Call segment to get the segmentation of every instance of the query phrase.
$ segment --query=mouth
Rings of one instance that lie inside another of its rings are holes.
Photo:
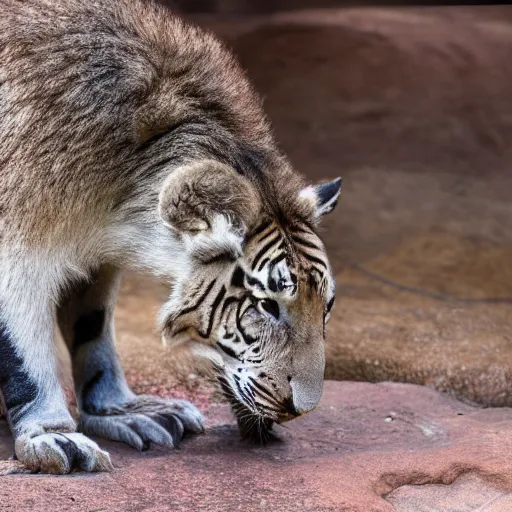
[[[283,413],[278,415],[278,418],[276,422],[279,424],[282,424],[287,422],[297,417],[298,416],[290,413]]]

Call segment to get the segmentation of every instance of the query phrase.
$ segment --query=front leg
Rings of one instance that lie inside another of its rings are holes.
[[[137,396],[128,387],[115,347],[113,314],[121,276],[117,269],[105,266],[101,268],[95,276],[93,282],[75,293],[59,310],[58,318],[62,333],[70,349],[77,398],[80,409],[79,430],[87,434],[100,436],[111,440],[124,442],[140,450],[146,449],[152,443],[172,447],[176,446],[186,432],[194,433],[203,432],[203,419],[196,407],[183,400],[166,400],[149,396]]]
[[[0,289],[0,388],[9,423],[15,442],[15,455],[28,470],[49,473],[68,473],[75,469],[90,471],[103,471],[112,469],[108,454],[85,436],[76,432],[76,425],[67,408],[66,399],[58,378],[54,341],[54,306],[44,285],[44,273],[40,272],[37,276],[41,281],[35,283],[35,276],[30,273],[32,266],[23,267],[22,261],[10,268],[5,265],[3,269],[10,279],[4,281],[4,288]]]

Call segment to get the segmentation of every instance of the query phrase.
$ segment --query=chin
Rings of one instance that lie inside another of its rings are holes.
[[[275,422],[274,419],[255,412],[238,399],[228,383],[225,375],[219,375],[218,380],[225,397],[229,401],[232,410],[236,418],[241,437],[246,440],[264,445],[275,437],[271,431]]]
[[[239,403],[235,406],[231,405],[236,416],[239,429],[242,438],[258,444],[265,445],[275,437],[272,431],[274,420],[259,414],[254,413],[244,405]]]

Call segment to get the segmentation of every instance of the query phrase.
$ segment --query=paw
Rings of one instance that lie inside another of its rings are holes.
[[[67,474],[76,469],[89,472],[112,471],[113,467],[108,453],[100,449],[96,443],[79,433],[45,433],[31,437],[29,434],[20,435],[15,442],[15,452],[19,461],[30,470],[53,474]]]
[[[99,436],[115,441],[123,442],[141,451],[148,449],[151,443],[171,448],[177,446],[182,438],[187,433],[199,433],[204,432],[204,420],[198,409],[189,402],[182,400],[167,400],[143,395],[128,403],[124,407],[104,412],[102,415],[93,415],[82,412],[79,424],[79,429],[86,434]]]

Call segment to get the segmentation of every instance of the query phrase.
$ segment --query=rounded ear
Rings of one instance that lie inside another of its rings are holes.
[[[172,172],[164,183],[159,196],[159,213],[164,223],[183,237],[187,250],[201,259],[210,259],[225,254],[240,255],[244,234],[256,221],[260,208],[260,204],[257,193],[246,179],[229,166],[212,160],[203,160],[181,166]]]
[[[313,208],[315,220],[326,214],[330,213],[336,207],[341,190],[342,178],[340,177],[332,181],[314,186],[309,186],[302,189],[299,194],[299,198],[310,202]]]

